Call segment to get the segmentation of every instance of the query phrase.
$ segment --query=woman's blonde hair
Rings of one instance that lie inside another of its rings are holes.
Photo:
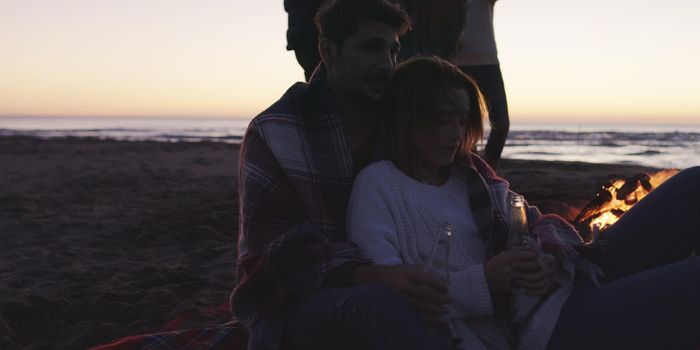
[[[469,106],[464,137],[458,151],[458,156],[465,156],[474,149],[483,137],[483,121],[488,115],[488,109],[484,97],[475,81],[452,64],[437,56],[412,58],[400,64],[392,76],[386,96],[388,115],[386,122],[387,146],[387,157],[400,169],[409,176],[415,176],[419,166],[417,147],[414,143],[413,135],[427,132],[437,124],[436,116],[440,110],[439,102],[448,97],[447,91],[453,89],[466,89],[469,100]]]

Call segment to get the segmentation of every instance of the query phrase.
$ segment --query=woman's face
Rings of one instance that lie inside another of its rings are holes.
[[[438,100],[438,111],[432,118],[433,126],[425,130],[416,130],[413,137],[413,141],[419,154],[418,158],[421,163],[421,167],[426,170],[436,170],[443,166],[452,164],[464,137],[467,118],[469,110],[469,99],[466,89],[455,88],[446,91]]]

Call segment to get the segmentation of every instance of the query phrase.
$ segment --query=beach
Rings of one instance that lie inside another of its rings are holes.
[[[236,167],[239,145],[219,142],[131,142],[82,138],[58,138],[47,140],[30,137],[0,137],[0,256],[0,349],[55,348],[82,349],[111,341],[119,337],[159,331],[167,327],[205,327],[228,321],[226,312],[215,308],[226,302],[235,282],[234,276],[237,217]],[[626,176],[655,169],[639,166],[505,159],[499,167],[499,174],[511,182],[511,186],[544,212],[558,213],[570,220],[592,199],[600,186],[611,177]],[[185,314],[188,322],[181,324],[170,323]]]

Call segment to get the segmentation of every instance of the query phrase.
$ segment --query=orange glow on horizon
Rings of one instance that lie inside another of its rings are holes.
[[[286,15],[280,2],[229,0],[214,0],[203,3],[179,0],[100,2],[89,0],[72,0],[68,3],[37,0],[4,0],[0,6],[0,116],[113,116],[252,117],[278,99],[291,84],[304,77],[292,53],[285,50]],[[700,29],[693,14],[700,12],[700,4],[690,3],[661,9],[651,0],[623,0],[609,4],[604,17],[599,6],[571,0],[553,3],[545,0],[531,0],[527,2],[499,1],[496,6],[495,27],[511,116],[514,121],[536,121],[579,122],[583,121],[658,122],[700,124],[700,69],[700,46],[687,45],[700,36]],[[654,18],[655,24],[650,27],[648,18]]]

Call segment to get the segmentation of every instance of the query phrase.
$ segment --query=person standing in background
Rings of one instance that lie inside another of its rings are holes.
[[[484,153],[484,158],[492,168],[496,170],[509,130],[509,116],[506,95],[498,58],[493,23],[493,11],[496,0],[470,0],[469,8],[467,14],[467,21],[462,42],[462,47],[456,56],[455,63],[466,74],[475,79],[485,96],[489,107],[489,115],[491,130]]]
[[[412,30],[401,38],[401,49],[399,53],[399,61],[403,61],[416,56],[437,56],[448,61],[453,62],[460,49],[463,32],[465,28],[467,17],[467,9],[469,0],[444,0],[436,1],[414,0],[391,0],[401,5],[410,16],[412,21]]]
[[[294,51],[297,61],[304,70],[305,79],[308,82],[315,68],[321,60],[318,50],[318,30],[314,21],[314,17],[324,0],[284,0],[284,8],[288,15],[287,44],[286,50]]]

